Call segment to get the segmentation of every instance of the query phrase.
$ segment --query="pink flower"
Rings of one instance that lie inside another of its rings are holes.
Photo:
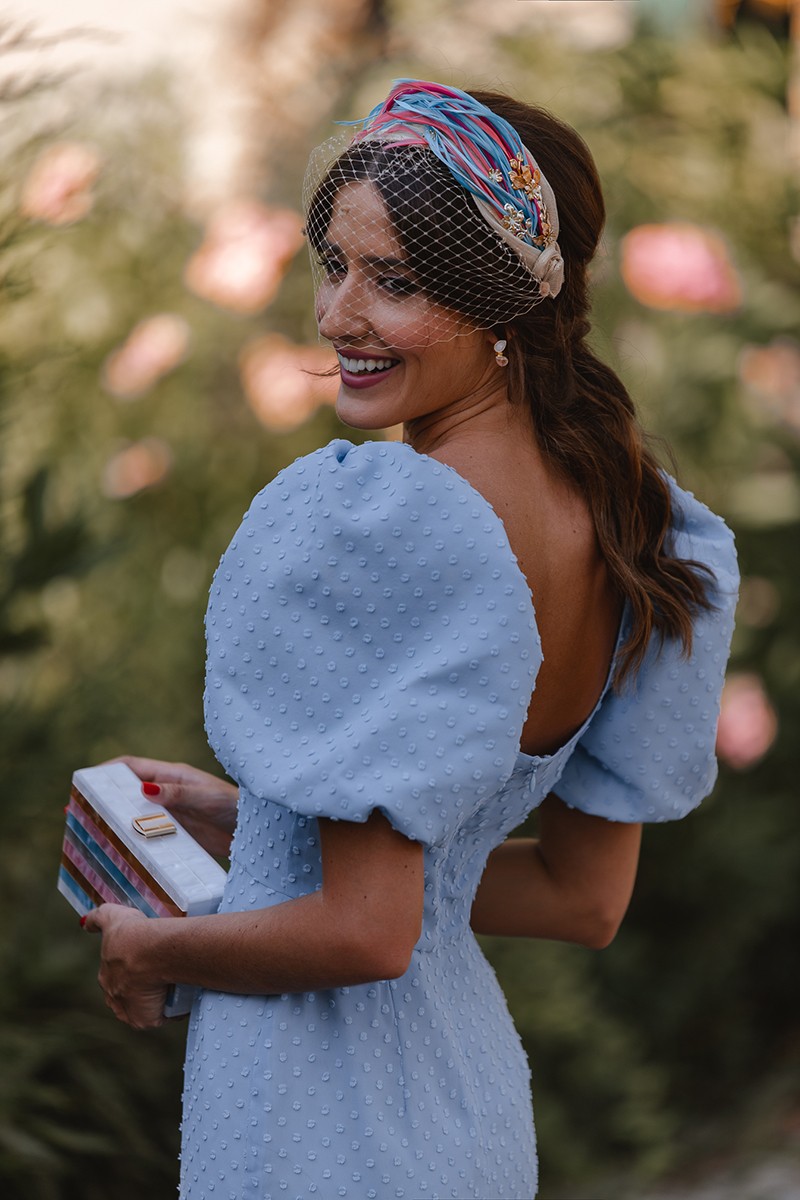
[[[641,303],[654,308],[687,312],[705,312],[724,313],[735,309],[741,304],[742,292],[738,276],[730,260],[725,243],[719,234],[688,223],[659,224],[635,227],[622,240],[621,274],[629,290]]]
[[[183,318],[173,314],[160,314],[141,321],[134,328],[123,345],[109,355],[103,367],[103,385],[107,391],[121,398],[133,398],[144,393],[185,358],[188,348],[190,333],[189,326]]]
[[[306,372],[322,371],[338,365],[336,356],[325,347],[296,345],[277,334],[269,334],[250,343],[241,350],[239,361],[242,383],[248,403],[262,424],[272,431],[286,431],[299,427],[321,404],[334,404],[339,388],[339,374],[323,378]]]
[[[172,464],[172,456],[169,446],[163,440],[149,436],[124,448],[112,456],[105,465],[102,481],[102,489],[105,495],[114,499],[125,499],[148,487],[154,486],[165,478]]]
[[[739,376],[750,393],[759,403],[759,408],[769,416],[800,433],[800,344],[790,338],[776,338],[767,346],[745,346],[739,360]]]
[[[273,298],[291,259],[303,243],[301,217],[291,210],[266,208],[255,200],[237,200],[226,205],[210,220],[204,242],[187,263],[184,275],[185,284],[196,294],[220,306],[242,313],[255,313],[264,308]]]
[[[717,739],[717,754],[730,766],[738,770],[743,770],[755,764],[766,754],[776,737],[778,724],[776,714],[766,694],[760,678],[756,674],[744,673],[730,676],[724,685]]]
[[[93,206],[94,198],[90,190],[100,171],[100,159],[96,150],[85,144],[70,142],[53,143],[40,154],[23,183],[19,209],[25,217],[57,226],[69,224],[86,216]]]

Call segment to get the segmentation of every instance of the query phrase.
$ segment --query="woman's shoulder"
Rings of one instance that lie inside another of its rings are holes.
[[[408,443],[393,440],[356,443],[337,437],[325,445],[295,460],[282,469],[258,495],[256,500],[275,489],[304,492],[313,486],[317,490],[336,492],[359,491],[366,496],[366,501],[381,500],[387,505],[393,502],[401,507],[416,492],[432,488],[434,495],[447,494],[461,505],[471,502],[473,508],[482,510],[482,515],[499,522],[490,503],[458,469],[457,465],[435,456],[418,452]]]
[[[711,793],[717,774],[715,743],[722,690],[732,637],[739,579],[734,538],[723,520],[667,475],[672,501],[672,553],[707,568],[709,607],[693,615],[692,651],[687,656],[679,640],[653,638],[635,680],[619,691],[608,691],[576,747],[557,786],[557,794],[572,807],[616,821],[663,821],[683,817]]]
[[[663,473],[670,491],[672,510],[672,551],[675,557],[703,563],[713,575],[712,590],[720,601],[732,596],[735,600],[738,593],[739,575],[734,535],[723,519],[704,504],[690,491],[681,487],[671,475]]]
[[[301,537],[313,531],[319,541],[357,536],[364,551],[379,543],[368,540],[381,534],[381,552],[390,545],[407,555],[411,548],[442,553],[449,547],[471,557],[493,571],[495,579],[508,576],[516,588],[521,586],[530,604],[530,595],[502,522],[489,501],[456,469],[443,461],[418,452],[410,445],[394,441],[368,441],[357,445],[341,437],[287,465],[255,497],[245,517],[245,526],[295,524],[292,532]]]
[[[481,614],[492,624],[492,614],[514,611],[514,633],[538,641],[530,589],[512,549],[503,524],[486,499],[451,466],[415,451],[411,446],[393,441],[356,443],[338,439],[287,466],[255,498],[231,547],[238,558],[263,560],[266,545],[298,582],[311,572],[328,570],[327,584],[333,588],[349,586],[348,572],[359,571],[375,596],[377,587],[409,589],[408,601],[441,607],[456,601],[464,613]]]

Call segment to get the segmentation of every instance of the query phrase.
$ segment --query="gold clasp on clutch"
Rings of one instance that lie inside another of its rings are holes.
[[[151,815],[147,814],[138,816],[132,819],[133,828],[141,835],[147,838],[151,838],[169,835],[177,832],[176,825],[169,819],[165,813],[156,813]]]

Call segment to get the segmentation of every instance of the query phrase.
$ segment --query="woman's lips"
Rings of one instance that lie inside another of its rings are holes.
[[[370,372],[362,372],[354,373],[350,371],[340,362],[340,373],[342,381],[346,386],[355,389],[362,389],[377,385],[394,372],[402,363],[397,363],[391,367]]]

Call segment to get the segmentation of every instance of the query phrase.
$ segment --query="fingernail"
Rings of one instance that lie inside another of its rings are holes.
[[[85,925],[87,919],[87,915],[84,915],[80,917],[80,925],[82,929]]]
[[[151,796],[155,796],[159,795],[161,790],[158,784],[151,782],[146,782],[142,784],[142,789],[145,795]]]

